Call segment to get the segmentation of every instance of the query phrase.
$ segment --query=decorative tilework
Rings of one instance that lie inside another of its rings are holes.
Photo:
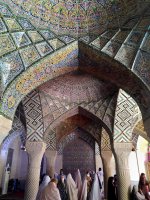
[[[150,25],[150,16],[149,18],[145,18],[141,19],[141,20],[136,27],[136,29],[144,30],[148,30],[148,29]]]
[[[45,58],[41,60],[26,70],[26,72],[20,76],[11,84],[9,89],[7,89],[3,98],[2,109],[1,111],[3,112],[11,118],[13,118],[13,116],[17,107],[17,106],[23,97],[30,92],[35,88],[47,81],[62,74],[68,73],[77,69],[78,67],[78,53],[77,44],[78,44],[76,41],[63,48],[63,51],[59,51],[55,53],[49,55]],[[28,52],[28,48],[26,48],[27,50]],[[21,49],[24,50],[26,49]]]
[[[102,129],[101,142],[101,151],[111,151],[111,147],[110,140],[109,136],[105,129]]]
[[[141,49],[150,53],[150,33],[146,33],[146,35],[142,46]]]
[[[20,47],[31,44],[31,42],[25,32],[15,32],[13,33],[12,34],[13,38],[18,48],[19,47]]]
[[[29,46],[25,48],[20,50],[20,53],[24,64],[26,68],[33,63],[39,59],[40,57],[37,51],[34,46]]]
[[[53,39],[55,36],[53,33],[48,30],[41,30],[40,32],[46,40]]]
[[[109,56],[114,57],[117,52],[119,49],[121,45],[120,43],[114,42],[112,39],[111,41],[106,44],[106,46],[101,50],[104,52],[109,55]]]
[[[18,18],[18,22],[19,22],[23,29],[28,30],[34,29],[33,25],[26,19],[22,18]]]
[[[5,21],[7,26],[8,26],[9,31],[17,31],[22,29],[18,22],[17,23],[16,19],[10,18],[4,18]]]
[[[28,31],[28,34],[32,41],[33,42],[35,43],[36,42],[42,41],[43,39],[41,35],[36,31]]]
[[[127,37],[130,31],[126,30],[120,30],[115,36],[113,39],[113,40],[118,42],[123,43],[124,41]]]
[[[42,109],[41,104],[40,97],[38,91],[36,91],[36,90],[32,92],[25,97],[22,102],[23,102],[24,109],[26,118],[27,134],[27,140],[32,141],[42,141],[43,139],[44,128],[43,123]]]
[[[115,59],[119,61],[127,67],[131,68],[130,67],[132,66],[133,60],[135,57],[137,49],[136,51],[136,49],[131,47],[128,45],[122,45],[122,46],[115,57]]]
[[[1,56],[16,49],[16,48],[12,39],[9,34],[2,34],[4,35],[0,35],[0,56]]]
[[[47,139],[46,137],[46,142],[47,146],[46,149],[55,150],[57,149],[56,138],[56,134],[55,130],[51,130],[49,133]]]
[[[43,43],[39,43],[35,45],[39,52],[41,56],[45,56],[46,55],[53,51],[53,50],[47,42],[41,42]]]
[[[118,30],[110,30],[106,31],[106,32],[102,34],[102,36],[108,39],[110,39],[116,34]]]
[[[10,16],[11,18],[12,14],[10,11],[5,5],[1,4],[0,5],[0,14],[6,16]]]
[[[65,35],[66,36],[61,36],[60,39],[67,44],[71,42],[75,41],[75,39],[69,36]]]
[[[109,40],[109,39],[103,37],[100,37],[96,38],[92,43],[91,41],[90,45],[95,47],[99,49],[99,50],[102,49]]]
[[[139,76],[140,76],[140,77],[150,88],[150,66],[149,68],[150,64],[150,53],[145,52],[143,51],[139,51],[137,58],[133,67],[133,71]]]
[[[144,33],[143,32],[133,31],[132,32],[129,37],[127,43],[127,44],[135,47],[139,46],[143,37]]]
[[[0,33],[8,32],[7,31],[7,29],[4,23],[0,17]]]
[[[139,19],[137,18],[133,18],[135,19],[130,19],[129,21],[125,23],[123,27],[125,28],[132,29],[137,23]]]
[[[136,103],[127,93],[120,89],[120,91],[118,97],[117,103],[115,116],[114,129],[114,141],[117,142],[131,142],[132,138],[133,122],[136,109],[137,105]]]
[[[54,50],[56,50],[61,47],[64,46],[64,43],[60,41],[60,40],[56,38],[57,39],[54,39],[48,40],[49,44],[53,47]]]
[[[0,66],[2,70],[2,76],[4,87],[8,86],[6,85],[8,84],[19,74],[24,70],[24,67],[18,52],[16,52],[18,51],[14,52],[10,54],[9,54],[1,59],[0,60]]]

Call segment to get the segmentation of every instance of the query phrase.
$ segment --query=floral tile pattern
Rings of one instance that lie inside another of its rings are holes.
[[[20,47],[31,44],[31,42],[29,38],[28,37],[25,32],[15,32],[13,33],[12,34],[13,38],[18,48],[19,47]]]
[[[4,35],[0,35],[0,56],[1,56],[16,49],[16,48],[12,39],[9,34],[2,34]]]
[[[47,42],[42,42],[40,43],[39,43],[35,45],[39,52],[41,56],[44,56],[52,52],[53,50]]]
[[[26,68],[30,66],[28,65],[30,65],[39,59],[40,59],[40,57],[35,47],[33,46],[29,46],[25,48],[20,50],[19,53],[20,51],[21,57]]]

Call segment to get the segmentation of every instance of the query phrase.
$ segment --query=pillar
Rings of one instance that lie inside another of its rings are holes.
[[[130,174],[128,162],[129,155],[132,149],[132,143],[114,143],[114,147],[116,163],[117,178],[118,182],[118,199],[121,200],[129,200],[129,196],[131,191],[130,185],[131,186],[130,178]]]
[[[8,119],[1,115],[0,116],[0,145],[1,145],[3,141],[9,133],[10,129],[11,131],[12,125],[12,121]],[[6,160],[7,152],[1,148],[0,151],[1,149],[0,156],[0,185],[1,187],[2,177],[2,173],[3,175]]]
[[[41,161],[46,148],[46,144],[43,142],[33,142],[27,141],[26,144],[26,148],[28,155],[28,162],[29,160],[28,167],[28,172],[26,181],[25,196],[24,200],[36,200],[36,196],[38,191],[39,185],[39,179],[40,173]]]
[[[57,153],[57,151],[55,150],[46,150],[45,155],[47,159],[47,173],[50,177],[54,177],[55,169],[55,164]]]
[[[111,166],[112,152],[110,151],[101,151],[101,155],[103,163],[104,180],[104,195],[106,200],[107,198],[107,189],[108,179],[111,175],[112,176]]]

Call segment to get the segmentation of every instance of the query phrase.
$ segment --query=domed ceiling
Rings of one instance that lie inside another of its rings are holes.
[[[137,0],[123,0],[125,1],[119,0],[31,0],[5,0],[5,3],[9,4],[11,8],[15,14],[20,14],[27,17],[39,27],[47,27],[54,31],[55,33],[60,34],[68,34],[77,37],[84,36],[88,34],[96,35],[101,33],[109,26],[117,26],[129,17],[136,13],[137,6],[136,8]]]

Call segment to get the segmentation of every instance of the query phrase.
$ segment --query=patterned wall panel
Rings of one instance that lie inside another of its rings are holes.
[[[56,135],[56,130],[54,129],[55,130],[50,130],[47,137],[44,139],[46,143],[47,144],[46,149],[55,150],[57,150],[57,146]]]
[[[114,141],[117,142],[130,142],[132,139],[132,131],[134,126],[133,121],[134,123],[134,117],[136,110],[137,105],[136,103],[127,93],[120,89],[118,97],[116,111],[115,115],[114,130]]]
[[[66,145],[63,151],[63,167],[64,171],[66,174],[71,173],[73,176],[74,178],[75,173],[77,170],[78,168],[80,171],[83,179],[87,170],[94,170],[95,172],[95,154],[94,149],[91,148],[89,144],[88,144],[83,140],[79,138],[75,139],[77,140],[74,140]]]
[[[3,99],[3,103],[1,109],[1,111],[11,118],[12,118],[16,109],[18,104],[21,100],[24,97],[35,88],[47,81],[62,74],[64,74],[68,72],[73,71],[77,69],[78,63],[77,56],[78,58],[77,42],[73,42],[66,47],[64,47],[63,51],[58,50],[57,54],[53,53],[54,54],[49,55],[45,58],[42,59],[38,62],[26,70],[26,72],[19,76],[10,86],[5,92]]]
[[[110,137],[109,136],[105,129],[102,129],[101,142],[101,151],[111,151]]]
[[[43,120],[42,111],[41,102],[39,94],[37,90],[35,90],[29,94],[24,98],[22,102],[23,102],[24,110],[26,118],[27,134],[27,140],[34,141],[42,141],[44,130]]]

